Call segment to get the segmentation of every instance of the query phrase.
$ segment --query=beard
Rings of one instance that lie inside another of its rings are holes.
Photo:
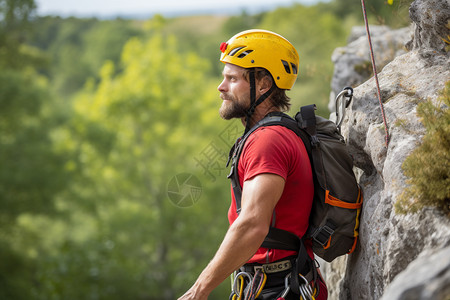
[[[229,120],[233,118],[242,118],[246,116],[247,115],[247,111],[249,107],[231,95],[227,94],[222,94],[219,96],[223,99],[229,100],[227,101],[223,101],[222,105],[219,110],[219,113],[221,117],[225,120]]]

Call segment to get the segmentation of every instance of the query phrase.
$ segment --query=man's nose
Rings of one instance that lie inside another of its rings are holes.
[[[226,92],[227,90],[225,80],[225,78],[219,85],[217,88],[219,92]]]

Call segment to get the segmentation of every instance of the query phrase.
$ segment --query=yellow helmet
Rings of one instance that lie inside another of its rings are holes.
[[[253,29],[238,33],[226,42],[221,44],[220,49],[222,53],[219,61],[225,63],[230,63],[245,68],[259,67],[264,68],[270,72],[278,88],[283,89],[291,89],[295,82],[298,74],[299,56],[296,50],[290,42],[280,35],[270,31],[257,29]]]

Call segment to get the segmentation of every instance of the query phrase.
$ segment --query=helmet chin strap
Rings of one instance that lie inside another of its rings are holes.
[[[250,92],[250,107],[247,111],[246,116],[246,126],[245,131],[243,135],[245,135],[251,128],[250,124],[251,118],[253,115],[257,106],[263,102],[263,101],[269,97],[275,88],[275,84],[273,82],[271,87],[267,92],[263,94],[256,100],[256,87],[255,72],[255,68],[254,70],[253,68],[249,70]]]

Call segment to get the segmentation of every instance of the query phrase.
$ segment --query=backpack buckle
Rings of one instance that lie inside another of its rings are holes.
[[[311,137],[311,143],[312,147],[318,147],[316,146],[320,145],[320,141],[318,137],[316,136],[318,135],[314,135],[312,136]]]
[[[323,247],[328,243],[328,241],[333,233],[334,233],[334,229],[327,224],[326,223],[323,227],[319,228],[312,234],[312,238]]]

